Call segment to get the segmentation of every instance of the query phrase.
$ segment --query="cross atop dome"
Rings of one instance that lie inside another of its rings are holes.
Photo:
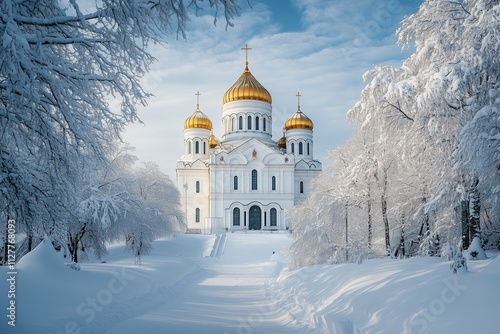
[[[300,99],[301,95],[300,92],[297,92],[296,97],[297,95],[298,105],[298,111],[300,111]]]
[[[199,102],[201,93],[198,91],[197,91],[195,95],[197,96],[197,105],[196,110],[199,110]]]
[[[253,49],[248,47],[248,43],[245,43],[245,47],[243,48],[241,48],[241,50],[245,50],[246,61],[245,65],[246,64],[247,67],[248,65],[248,51]]]

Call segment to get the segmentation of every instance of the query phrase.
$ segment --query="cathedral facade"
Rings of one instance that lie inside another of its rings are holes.
[[[272,139],[272,96],[249,71],[247,59],[244,71],[234,84],[224,93],[222,107],[222,134],[219,141],[213,134],[212,122],[199,108],[199,92],[196,111],[184,122],[184,153],[177,162],[176,172],[178,188],[181,194],[181,203],[184,207],[188,233],[214,233],[224,230],[284,230],[288,228],[285,218],[285,209],[293,207],[308,195],[312,179],[321,172],[322,164],[313,158],[313,122],[300,110],[300,93],[297,111],[284,123],[284,136],[277,141]]]

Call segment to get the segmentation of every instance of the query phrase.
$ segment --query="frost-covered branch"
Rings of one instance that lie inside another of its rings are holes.
[[[394,104],[390,102],[387,100],[383,101],[389,106],[393,108],[397,111],[405,118],[413,122],[414,120],[414,119],[405,113],[401,108],[399,101],[397,101],[397,104]]]

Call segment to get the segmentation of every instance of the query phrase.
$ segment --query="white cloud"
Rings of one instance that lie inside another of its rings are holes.
[[[404,13],[410,13],[420,1],[389,0],[385,2],[370,0],[347,1],[294,0],[294,5],[302,14],[302,30],[293,32],[279,31],[283,25],[272,21],[273,16],[266,6],[256,1],[251,10],[245,9],[240,17],[234,19],[235,27],[226,29],[222,18],[214,28],[212,16],[206,15],[194,18],[188,23],[187,40],[176,39],[174,35],[169,36],[167,47],[155,46],[152,50],[158,61],[143,81],[146,88],[156,95],[146,108],[142,108],[139,115],[146,125],[130,125],[124,136],[125,140],[136,146],[139,159],[156,161],[162,170],[175,180],[175,163],[182,153],[184,120],[193,113],[196,107],[196,90],[202,93],[200,101],[201,110],[211,118],[216,136],[221,137],[221,110],[223,94],[236,80],[244,69],[244,52],[239,49],[247,42],[254,49],[249,53],[250,69],[254,75],[270,92],[273,97],[273,128],[275,141],[281,137],[283,123],[297,108],[296,91],[302,92],[301,109],[314,121],[315,157],[327,163],[327,152],[347,139],[350,129],[345,120],[345,113],[358,99],[363,86],[361,75],[375,64],[398,64],[410,54],[400,52],[394,33]]]

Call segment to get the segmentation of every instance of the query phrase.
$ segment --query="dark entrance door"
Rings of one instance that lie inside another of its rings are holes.
[[[249,211],[249,230],[260,230],[261,228],[261,211],[260,207],[256,206],[252,206]]]

